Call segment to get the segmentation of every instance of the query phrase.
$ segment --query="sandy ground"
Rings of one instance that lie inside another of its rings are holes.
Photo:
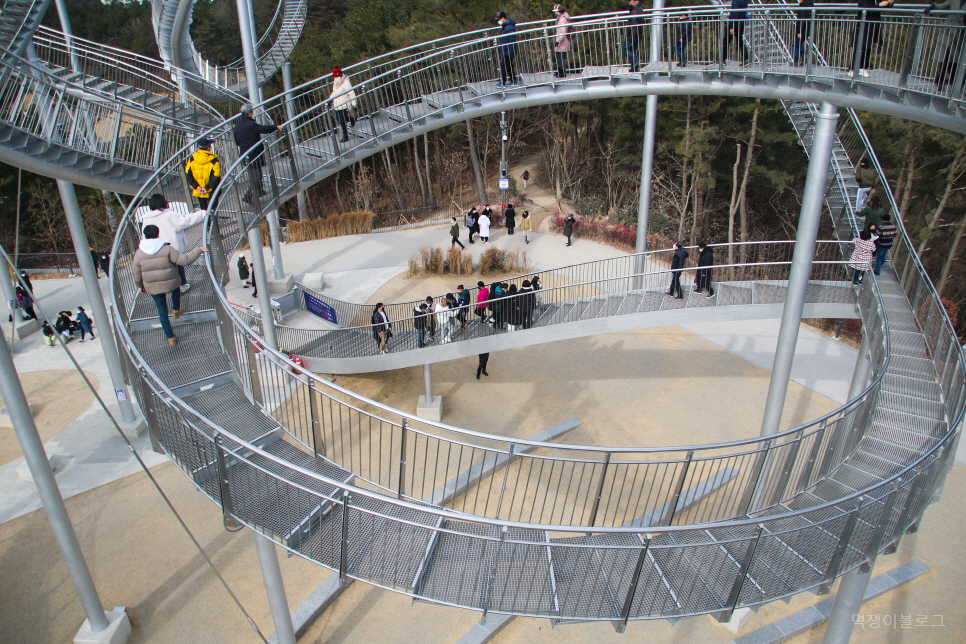
[[[42,441],[46,443],[86,410],[94,402],[94,397],[81,376],[74,370],[49,370],[29,372],[20,374],[21,383],[29,403],[35,407],[34,419]],[[12,428],[0,428],[0,465],[8,463],[23,455]],[[93,374],[86,374],[96,389],[99,385],[98,380]]]

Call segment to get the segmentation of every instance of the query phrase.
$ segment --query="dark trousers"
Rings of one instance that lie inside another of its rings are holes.
[[[700,292],[705,289],[707,289],[709,293],[713,295],[714,291],[712,285],[712,269],[708,268],[700,269],[697,272],[696,291]]]
[[[672,271],[670,288],[668,294],[672,296],[679,297],[684,297],[681,289],[680,282],[681,270],[676,270]]]
[[[180,279],[180,282],[182,286],[188,283],[186,277],[186,272],[184,266],[179,265],[177,266]]]
[[[566,75],[568,70],[567,61],[567,52],[555,52],[556,65],[557,69],[556,74],[558,77],[562,77]]]
[[[876,275],[879,275],[881,271],[881,268],[884,263],[891,246],[891,244],[888,246],[877,246],[876,250],[876,254],[875,265],[874,271]]]
[[[84,340],[85,338],[85,333],[90,335],[92,339],[95,339],[96,337],[93,332],[92,328],[89,323],[85,324],[83,323],[79,325],[79,329],[81,334],[81,339]]]
[[[567,239],[567,244],[565,245],[570,246],[571,244],[571,237],[572,233],[565,233],[565,235]]]
[[[250,186],[243,197],[243,200],[247,203],[251,204],[253,192],[257,191],[258,197],[264,197],[266,193],[263,186],[262,179],[262,165],[256,163],[252,163],[247,166],[247,170],[250,183]]]
[[[477,372],[477,379],[481,373],[486,373],[486,368],[488,361],[489,353],[483,353],[479,355],[479,360]]]
[[[458,237],[454,236],[452,238],[451,246],[452,248],[453,244],[457,244],[459,245],[461,249],[465,249],[465,246],[459,241]]]
[[[499,58],[500,70],[501,84],[516,83],[515,55],[510,55],[500,54]]]
[[[958,30],[953,34],[949,34],[947,37],[949,41],[944,56],[943,61],[940,65],[935,78],[935,82],[938,87],[939,91],[943,91],[946,85],[952,82],[957,59],[959,59],[966,35],[962,30]]]
[[[744,42],[743,38],[745,26],[745,20],[728,22],[728,31],[726,31],[722,45],[722,60],[726,60],[728,56],[729,48],[732,39],[737,40],[737,45],[742,57],[742,62],[749,63],[749,54]]]
[[[853,284],[856,285],[860,284],[862,281],[864,276],[865,270],[855,269],[854,268]]]
[[[630,61],[630,72],[638,72],[639,59],[638,50],[639,44],[639,40],[626,40],[622,46],[622,54]]]
[[[167,294],[150,294],[156,306],[163,331],[168,339],[173,338],[174,335],[168,315]],[[172,303],[172,309],[177,310],[181,308],[181,291],[177,288],[170,292]]]
[[[515,226],[511,225],[508,225],[507,227],[509,236],[510,235],[513,235],[514,233]]]
[[[682,66],[687,64],[687,54],[688,42],[679,40],[674,44],[674,52],[678,58],[679,62]]]
[[[425,328],[420,328],[416,330],[418,334],[417,341],[417,348],[422,348],[424,344],[425,332]]]
[[[348,110],[344,109],[335,110],[338,124],[342,131],[342,142],[346,142],[348,139],[347,125],[349,121]]]

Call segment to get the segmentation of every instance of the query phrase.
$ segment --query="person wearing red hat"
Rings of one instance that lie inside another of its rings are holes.
[[[349,110],[357,108],[357,98],[350,80],[342,71],[340,67],[334,66],[332,74],[333,80],[332,91],[330,98],[333,110],[335,111],[338,123],[342,130],[342,138],[340,142],[344,143],[348,142],[348,127],[355,127],[355,118],[349,115]]]

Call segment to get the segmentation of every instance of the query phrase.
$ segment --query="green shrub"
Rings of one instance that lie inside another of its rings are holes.
[[[588,196],[580,199],[577,204],[577,214],[585,218],[591,218],[596,217],[603,213],[605,206],[604,201],[598,197]]]

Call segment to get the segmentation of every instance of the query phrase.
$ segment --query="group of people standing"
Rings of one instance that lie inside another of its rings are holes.
[[[487,203],[481,212],[474,206],[466,215],[466,224],[469,234],[469,243],[474,244],[474,235],[478,235],[483,244],[490,244],[493,210]],[[503,222],[509,235],[513,235],[517,226],[516,211],[512,204],[508,204],[503,211],[504,220]],[[524,211],[521,216],[521,227],[523,231],[525,244],[529,244],[529,235],[532,231],[532,223],[529,211]],[[466,248],[459,240],[459,227],[455,216],[451,221],[450,234],[452,239],[451,247],[459,243],[461,248]]]
[[[868,200],[868,204],[857,213],[857,218],[863,219],[863,228],[858,237],[853,239],[854,249],[848,263],[853,270],[852,284],[857,286],[862,283],[865,272],[871,268],[876,275],[880,275],[882,266],[895,240],[898,230],[890,215],[882,207],[881,200],[878,195],[873,194]]]
[[[87,315],[83,306],[77,306],[77,316],[73,316],[72,312],[67,310],[59,311],[53,329],[45,319],[41,329],[48,347],[53,347],[55,343],[55,336],[60,335],[65,343],[74,338],[76,333],[80,334],[80,342],[85,342],[86,336],[90,334],[91,340],[96,339],[93,330],[93,320]]]

